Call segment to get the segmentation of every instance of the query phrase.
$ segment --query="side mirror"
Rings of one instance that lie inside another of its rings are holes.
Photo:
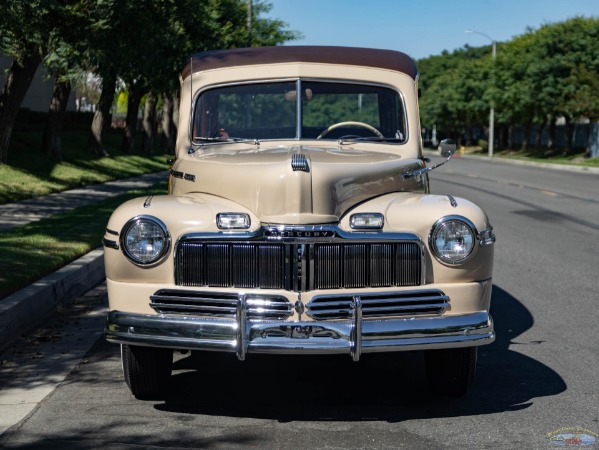
[[[445,160],[431,167],[426,167],[403,174],[402,176],[403,180],[412,178],[421,175],[425,174],[445,164],[452,158],[456,151],[456,146],[455,142],[449,139],[445,139],[440,142],[438,149],[439,153]]]
[[[439,154],[444,158],[448,159],[452,157],[455,153],[457,148],[455,143],[453,140],[449,139],[445,139],[440,142],[440,143],[438,147]]]

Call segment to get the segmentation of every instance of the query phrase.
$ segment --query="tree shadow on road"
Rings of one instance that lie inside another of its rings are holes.
[[[530,406],[534,398],[555,395],[567,389],[564,380],[551,368],[512,349],[513,339],[533,326],[533,317],[523,304],[501,288],[494,286],[492,308],[497,335],[495,343],[480,348],[477,377],[468,395],[460,399],[442,399],[429,391],[424,371],[424,360],[422,352],[403,352],[395,354],[365,354],[359,363],[353,363],[348,356],[276,356],[248,355],[246,362],[238,362],[234,356],[205,352],[197,352],[176,361],[174,374],[166,401],[155,406],[158,410],[183,413],[270,419],[282,422],[297,421],[357,421],[372,420],[394,422],[422,418],[487,414],[524,409]]]

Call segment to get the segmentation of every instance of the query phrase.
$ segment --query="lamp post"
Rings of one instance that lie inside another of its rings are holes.
[[[489,118],[489,134],[488,151],[488,155],[491,159],[493,157],[494,141],[494,102],[491,98],[491,102]],[[496,41],[488,35],[484,33],[477,31],[471,30],[467,30],[464,32],[482,35],[490,40],[492,44],[492,49],[493,71],[496,57]]]

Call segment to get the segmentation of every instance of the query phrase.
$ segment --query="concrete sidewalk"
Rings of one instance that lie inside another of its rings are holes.
[[[0,300],[0,351],[6,348],[16,337],[33,329],[40,325],[60,307],[79,295],[83,294],[103,281],[105,277],[104,270],[103,249],[99,248],[25,288],[5,298]],[[43,218],[102,200],[131,190],[147,188],[168,178],[168,170],[132,178],[95,185],[10,204],[0,205],[0,233],[14,227],[39,220]]]
[[[96,202],[133,190],[147,188],[157,183],[168,179],[168,170],[132,178],[113,181],[101,184],[93,185],[30,199],[19,202],[0,205],[0,232],[54,215]]]

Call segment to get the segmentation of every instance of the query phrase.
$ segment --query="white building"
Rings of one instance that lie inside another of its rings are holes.
[[[22,103],[20,108],[26,108],[33,111],[44,112],[48,112],[53,90],[54,82],[54,78],[48,78],[45,70],[42,64],[40,64]],[[12,57],[0,56],[0,90],[4,87],[6,76],[6,72],[12,63]],[[76,111],[75,94],[74,89],[71,93],[67,107],[67,111]]]

